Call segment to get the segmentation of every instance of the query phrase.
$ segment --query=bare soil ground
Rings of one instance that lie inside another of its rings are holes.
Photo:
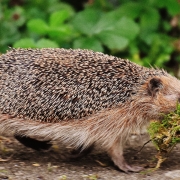
[[[180,179],[180,146],[177,146],[170,155],[168,159],[164,162],[162,166],[159,170],[152,172],[148,172],[148,169],[146,168],[144,172],[138,173],[129,173],[127,174],[119,170],[114,166],[109,157],[105,153],[96,151],[80,159],[76,160],[70,160],[65,156],[67,149],[60,147],[59,148],[55,147],[45,152],[41,152],[35,151],[25,147],[18,142],[13,138],[9,138],[9,140],[1,140],[1,146],[0,173],[0,180],[7,180],[5,179],[14,180],[90,180],[122,180],[129,179],[134,180],[138,179],[153,180],[164,179],[162,180],[176,179],[176,180]],[[147,167],[149,167],[153,165],[153,159],[156,153],[155,148],[151,145],[145,146],[141,152],[137,153],[142,146],[145,141],[141,138],[133,138],[131,143],[127,147],[125,151],[125,156],[129,163]]]

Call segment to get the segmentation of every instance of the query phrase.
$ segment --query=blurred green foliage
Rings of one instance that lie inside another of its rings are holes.
[[[128,58],[142,65],[149,66],[149,65],[167,68],[171,66],[176,66],[180,61],[180,2],[176,0],[118,0],[114,1],[110,0],[92,0],[87,1],[82,11],[76,12],[72,6],[59,0],[31,0],[4,0],[0,2],[0,52],[5,52],[9,46],[26,48],[33,47],[31,48],[53,47],[76,48],[89,49],[115,55],[124,58]]]

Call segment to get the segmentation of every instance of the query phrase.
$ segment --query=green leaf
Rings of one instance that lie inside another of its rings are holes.
[[[125,17],[124,17],[117,21],[116,20],[116,24],[109,29],[107,28],[109,30],[103,30],[103,27],[102,30],[96,36],[100,38],[104,45],[105,44],[108,48],[112,49],[116,49],[121,50],[128,46],[129,40],[132,40],[138,35],[139,31],[139,27],[134,21],[129,18]],[[105,22],[104,25],[104,29],[106,29],[105,26]]]
[[[148,45],[152,47],[152,44],[155,42],[153,41],[158,41],[156,40],[161,41],[160,38],[160,34],[158,33],[153,32],[151,33],[150,33],[144,36],[140,36],[143,37],[143,41]]]
[[[54,48],[58,48],[59,47],[57,43],[51,40],[43,38],[44,39],[40,39],[36,44],[37,47],[40,48],[50,48],[48,47]]]
[[[72,32],[72,31],[71,27],[67,25],[65,25],[58,27],[53,27],[52,29],[52,27],[48,30],[48,34],[50,37],[54,39],[63,40],[69,37],[70,39]]]
[[[126,2],[128,3],[123,3],[120,7],[115,10],[114,9],[114,13],[118,14],[119,17],[128,17],[132,19],[134,19],[140,16],[140,14],[143,8],[142,4],[138,2]]]
[[[156,0],[156,3],[155,3],[157,7],[162,8],[164,8],[166,5],[166,1],[164,0],[157,0],[159,1]]]
[[[129,40],[127,38],[117,35],[111,31],[103,31],[105,32],[101,32],[98,36],[101,40],[103,44],[107,46],[108,48],[112,50],[116,49],[121,50],[128,46]]]
[[[30,6],[28,10],[27,12],[26,10],[26,14],[27,18],[32,20],[33,19],[37,19],[35,18],[41,19],[45,19],[46,17],[46,12],[41,10],[36,6]]]
[[[95,30],[96,28],[96,33],[97,35],[100,34],[105,31],[111,32],[111,34],[115,34],[126,38],[130,40],[134,39],[138,34],[140,29],[137,23],[135,23],[132,19],[125,17],[118,19],[116,18],[119,16],[114,17],[115,14],[108,13],[108,14],[103,16],[98,23],[97,26],[94,27]]]
[[[66,3],[60,2],[59,1],[59,0],[57,1],[59,2],[53,3],[50,5],[52,6],[48,8],[48,12],[52,14],[52,13],[57,11],[64,10],[68,11],[68,12],[71,17],[75,14],[74,10],[72,6]],[[52,2],[52,0],[50,1]]]
[[[100,18],[96,25],[94,27],[94,33],[97,34],[103,31],[109,30],[113,30],[115,26],[115,25],[118,21],[119,20],[119,16],[117,12],[116,11],[112,11],[108,13],[104,13]]]
[[[23,38],[25,39],[21,39],[14,43],[13,46],[15,48],[20,48],[18,47],[25,48],[35,48],[36,46],[34,40],[29,38]]]
[[[100,10],[92,9],[85,9],[85,10],[78,13],[73,20],[72,23],[74,27],[75,28],[80,32],[87,35],[92,36],[95,32],[95,28],[94,28],[98,21],[101,15],[101,11]]]
[[[51,14],[50,18],[49,23],[51,27],[57,27],[63,23],[64,23],[64,21],[68,19],[70,16],[69,11],[65,10],[60,10],[62,11],[58,11]]]
[[[165,4],[168,11],[170,15],[174,16],[178,14],[180,14],[180,2],[177,0],[165,0]]]
[[[113,32],[117,33],[115,34],[123,37],[124,37],[130,40],[132,40],[138,35],[139,31],[140,28],[139,28],[138,24],[133,21],[132,19],[125,17],[122,18],[118,21],[116,23],[114,27],[114,31]]]
[[[83,38],[76,39],[73,44],[73,48],[89,49],[100,52],[103,52],[103,48],[101,44],[97,39],[93,38],[88,38],[90,37],[85,38],[81,37]]]
[[[157,30],[158,26],[159,26],[160,16],[158,10],[152,7],[147,7],[141,15],[140,20],[140,26],[142,31],[148,32],[152,31]]]
[[[165,62],[169,61],[171,57],[169,56],[171,55],[163,53],[159,55],[156,57],[156,66],[158,67],[162,67]]]
[[[27,28],[28,26],[29,31],[34,32],[38,34],[42,35],[46,34],[49,28],[45,21],[44,21],[41,19],[34,19],[30,20],[27,24]]]
[[[11,44],[18,40],[19,38],[20,40],[21,35],[18,30],[19,29],[10,22],[6,21],[3,23],[1,23],[0,30],[0,46],[5,46],[5,44],[8,45],[6,44]]]

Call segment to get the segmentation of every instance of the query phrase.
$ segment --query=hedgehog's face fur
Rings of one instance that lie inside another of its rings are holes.
[[[175,110],[177,106],[177,102],[178,104],[180,101],[180,81],[174,77],[170,76],[172,75],[167,74],[166,76],[153,77],[148,80],[146,84],[145,83],[140,91],[140,95],[138,95],[141,100],[140,101],[142,100],[142,106],[144,105],[150,109],[148,109],[146,110],[150,112],[148,114],[153,118],[157,118],[161,117],[162,114],[166,114]],[[147,90],[145,91],[144,92],[144,87]]]

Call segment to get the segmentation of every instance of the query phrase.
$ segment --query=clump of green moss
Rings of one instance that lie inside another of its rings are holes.
[[[177,110],[166,115],[165,114],[163,120],[153,121],[151,122],[149,127],[148,130],[151,139],[158,151],[158,153],[156,157],[158,160],[157,164],[155,168],[156,169],[160,167],[161,163],[165,160],[166,160],[167,156],[171,151],[176,144],[179,143],[180,143],[180,104],[178,104],[176,109]]]

